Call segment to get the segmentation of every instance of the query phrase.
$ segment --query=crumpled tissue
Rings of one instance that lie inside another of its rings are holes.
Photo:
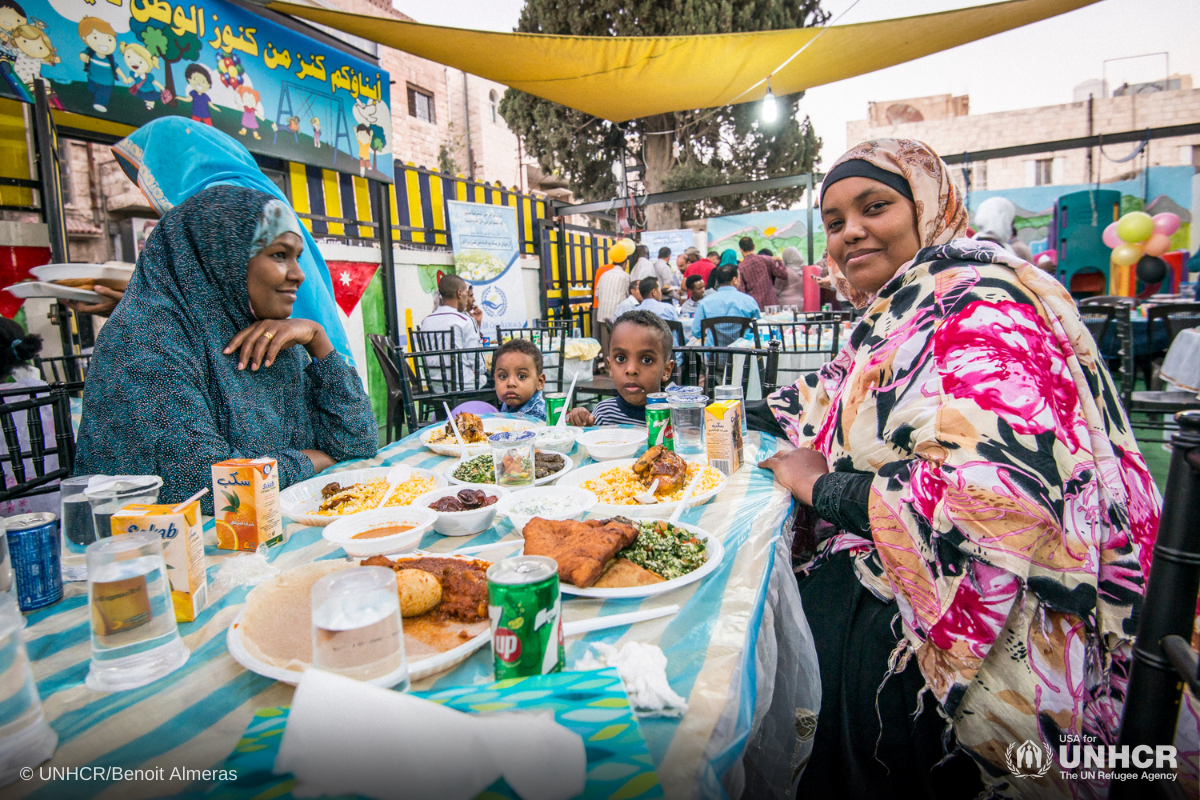
[[[501,776],[523,800],[567,800],[584,792],[587,756],[582,739],[546,715],[514,713],[472,716],[419,698],[310,668],[300,678],[274,768],[276,774],[292,773],[298,780],[291,794],[298,798],[351,794],[382,800],[471,800]]]
[[[680,717],[687,713],[688,705],[685,699],[672,690],[666,676],[667,657],[657,645],[631,641],[624,644],[619,650],[614,646],[598,642],[591,645],[599,657],[589,651],[573,666],[577,670],[590,670],[615,666],[636,714],[640,716],[652,717],[657,716]]]
[[[254,586],[279,574],[281,570],[267,562],[267,545],[260,545],[254,552],[229,557],[222,561],[217,575],[209,589],[209,597],[219,597],[232,588],[240,586]]]
[[[118,475],[114,476],[96,475],[90,478],[84,490],[84,495],[89,495],[113,491],[124,493],[141,489],[148,489],[161,484],[161,480],[158,476],[150,475]]]

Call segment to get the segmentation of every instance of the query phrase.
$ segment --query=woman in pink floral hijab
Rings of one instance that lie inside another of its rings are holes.
[[[865,314],[844,350],[819,372],[772,395],[769,406],[795,448],[762,464],[829,525],[800,584],[821,663],[823,699],[814,748],[799,796],[887,796],[971,797],[985,789],[997,796],[1098,795],[1104,786],[1066,785],[1054,767],[1039,777],[1013,777],[1010,754],[1026,741],[1052,749],[1083,733],[1115,745],[1135,630],[1161,504],[1106,369],[1067,292],[1053,278],[996,246],[965,239],[967,214],[942,160],[923,142],[878,139],[843,154],[825,179],[821,201],[833,282]]]

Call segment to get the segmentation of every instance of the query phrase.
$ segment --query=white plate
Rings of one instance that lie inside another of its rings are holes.
[[[391,467],[384,466],[324,474],[292,486],[280,493],[281,514],[296,522],[309,526],[324,527],[339,519],[349,515],[325,516],[312,513],[322,502],[321,489],[333,481],[344,487],[354,484],[386,478]],[[412,467],[412,475],[434,479],[434,489],[445,487],[447,483],[444,476],[433,471]]]
[[[422,444],[436,454],[459,458],[461,450],[456,440],[442,441],[433,444],[430,440],[435,433],[444,429],[446,424],[443,420],[442,423],[428,427],[420,432],[420,439]],[[498,432],[502,429],[511,431],[530,430],[545,426],[531,421],[514,418],[491,417],[483,419],[483,429],[488,434]],[[482,454],[490,451],[490,445],[485,442],[466,445],[468,455],[473,456]]]
[[[70,279],[117,280],[127,281],[133,276],[134,266],[95,264],[68,263],[66,264],[50,264],[30,269],[30,274],[39,281],[49,282]]]
[[[21,299],[38,298],[49,298],[65,300],[73,300],[92,303],[97,302],[105,298],[93,291],[37,281],[28,281],[11,285],[4,288],[11,294]]]
[[[570,456],[550,451],[539,451],[549,454],[562,456],[565,466],[557,472],[540,479],[536,479],[533,485],[538,486],[544,485],[554,481],[571,472],[574,467],[574,463]],[[472,483],[455,478],[452,474],[462,461],[457,459],[443,468],[444,476],[450,483],[467,487],[482,486],[495,486],[495,484]],[[512,491],[519,487],[504,487]]]
[[[491,633],[490,628],[451,650],[415,661],[408,661],[408,675],[410,680],[418,680],[450,669],[464,661],[490,641]],[[253,657],[246,649],[242,640],[240,624],[245,610],[239,612],[227,633],[227,647],[234,660],[249,671],[291,685],[296,685],[303,672],[286,669],[265,663]],[[366,682],[377,686],[392,687],[401,679],[398,671]]]
[[[620,505],[606,504],[601,500],[591,511],[591,516],[609,517],[616,516],[623,516],[636,519],[669,517],[678,505],[678,501],[672,502],[663,502],[647,505]],[[622,459],[601,462],[579,467],[557,485],[583,488],[584,482],[591,480],[612,469],[633,465],[637,459]],[[698,492],[689,502],[688,507],[701,505],[714,497],[727,486],[727,477],[718,471],[719,481],[716,487],[704,492]]]
[[[704,565],[692,572],[677,578],[659,583],[643,586],[620,588],[579,588],[560,580],[560,589],[563,594],[596,599],[625,599],[642,598],[664,593],[703,579],[717,568],[723,558],[724,550],[722,543],[706,531],[698,527],[680,522],[677,526],[686,529],[705,541],[708,557]]]
[[[365,558],[377,555],[387,555],[411,551],[417,547],[426,531],[433,527],[437,519],[437,511],[414,505],[362,511],[351,515],[339,516],[322,531],[323,538],[340,547],[352,558]],[[352,537],[374,527],[389,523],[414,525],[409,531],[371,539],[356,540]]]

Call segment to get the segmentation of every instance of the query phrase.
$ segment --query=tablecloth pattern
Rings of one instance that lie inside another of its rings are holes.
[[[570,621],[678,603],[683,609],[675,616],[584,635],[567,641],[568,666],[583,655],[592,640],[615,644],[630,640],[658,643],[668,658],[668,677],[673,688],[688,699],[691,711],[682,719],[645,719],[640,724],[667,798],[726,797],[722,781],[736,794],[744,784],[773,771],[795,776],[811,751],[811,739],[796,737],[797,719],[808,719],[819,710],[820,694],[815,655],[791,569],[786,521],[793,500],[754,462],[777,449],[773,437],[752,433],[747,440],[749,466],[734,474],[717,499],[684,513],[683,521],[701,526],[723,540],[727,552],[721,566],[703,581],[642,601],[602,601],[573,598],[564,603],[564,619]],[[211,600],[196,622],[178,626],[191,655],[185,667],[149,686],[117,695],[92,692],[84,686],[90,655],[85,583],[70,583],[63,602],[29,615],[25,637],[47,719],[60,737],[52,766],[211,767],[226,759],[258,708],[289,705],[293,688],[246,671],[231,658],[226,647],[226,629],[243,606],[247,588],[239,587]],[[43,784],[36,779],[5,788],[12,798],[154,798],[197,788],[170,782],[111,785],[96,781]],[[271,563],[284,569],[343,554],[321,537],[321,529],[289,523],[287,542],[270,549]],[[383,449],[374,459],[341,464],[329,472],[400,463],[441,470],[450,460],[423,449],[414,434]],[[421,691],[492,682],[490,649],[485,648],[451,671],[413,684]],[[430,532],[420,545],[430,552],[448,552],[463,546],[515,540],[507,521],[475,537],[445,538]],[[210,587],[222,561],[237,554],[206,547]],[[741,756],[748,744],[764,766],[742,771]],[[212,542],[212,520],[206,523],[206,539]]]

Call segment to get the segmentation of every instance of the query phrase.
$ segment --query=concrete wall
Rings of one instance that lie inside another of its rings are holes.
[[[470,150],[473,156],[476,179],[490,183],[500,182],[506,187],[520,186],[522,179],[518,158],[519,150],[517,137],[507,126],[503,118],[498,113],[492,118],[491,97],[495,97],[497,107],[506,87],[495,82],[446,67],[451,121],[450,139],[454,156],[460,174],[469,175],[471,161],[468,157],[468,131],[466,121],[469,117]],[[464,103],[464,88],[467,99]]]

